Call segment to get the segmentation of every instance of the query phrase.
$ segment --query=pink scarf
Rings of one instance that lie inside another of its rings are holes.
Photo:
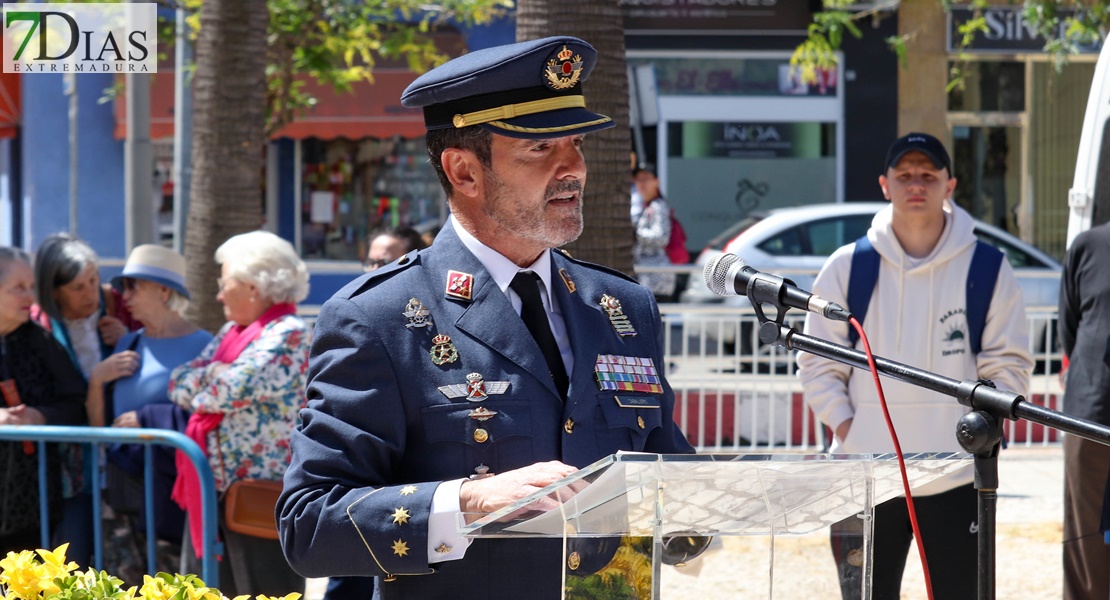
[[[179,450],[176,454],[175,462],[177,474],[171,498],[188,513],[190,534],[197,558],[202,558],[204,549],[201,487],[194,466],[185,453]],[[282,317],[295,314],[295,305],[290,303],[272,305],[256,320],[247,326],[233,325],[223,337],[210,363],[233,363],[239,357],[243,350],[258,338],[266,325]],[[206,452],[208,435],[217,430],[224,413],[192,413],[187,424],[185,434]]]

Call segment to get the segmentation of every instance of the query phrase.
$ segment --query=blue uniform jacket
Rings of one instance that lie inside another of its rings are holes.
[[[660,374],[664,371],[663,329],[651,292],[613,270],[571,259],[559,250],[552,253],[552,290],[563,313],[575,360],[565,405],[554,386],[541,351],[510,302],[448,225],[429,249],[411,253],[396,263],[355,280],[323,305],[315,329],[307,388],[308,404],[292,440],[292,459],[277,508],[281,541],[290,564],[305,577],[377,575],[382,598],[558,598],[563,565],[560,540],[475,540],[463,559],[428,565],[428,521],[433,494],[439,482],[468,477],[482,464],[495,474],[551,459],[582,467],[619,450],[685,454],[693,450],[673,421],[674,393],[664,381],[661,393],[601,391],[594,372],[599,355],[651,358]],[[440,392],[440,386],[464,386],[471,372],[482,376],[488,395],[481,403]],[[600,303],[603,294],[617,298],[637,335],[621,336]],[[454,362],[435,365],[430,352],[436,335],[448,335],[459,356]],[[446,292],[451,271],[473,275],[470,301]],[[428,326],[416,327],[404,313],[413,297],[427,309]],[[470,416],[479,405],[497,414],[482,422]],[[579,573],[601,567],[609,556],[601,556],[602,563],[581,566]],[[408,518],[396,518],[402,508]]]

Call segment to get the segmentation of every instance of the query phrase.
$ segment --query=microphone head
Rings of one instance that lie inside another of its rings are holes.
[[[737,295],[733,289],[728,283],[729,278],[728,274],[732,267],[738,262],[742,262],[740,258],[734,254],[724,253],[709,260],[705,266],[703,273],[704,280],[709,289],[716,295],[725,296]]]

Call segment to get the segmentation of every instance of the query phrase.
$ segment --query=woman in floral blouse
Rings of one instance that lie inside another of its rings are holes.
[[[308,289],[308,271],[290,243],[270,233],[258,231],[234,236],[218,248],[214,259],[223,266],[217,298],[223,305],[228,321],[198,357],[172,371],[169,386],[169,399],[192,413],[186,434],[205,449],[221,499],[219,531],[226,557],[220,563],[220,588],[229,597],[245,594],[283,595],[304,589],[304,580],[287,565],[278,541],[239,534],[225,528],[223,495],[235,481],[247,479],[281,480],[290,459],[289,441],[305,399],[305,382],[310,344],[308,327],[295,313],[295,303],[306,297]],[[183,543],[183,572],[199,572],[202,553],[200,488],[193,467],[182,465],[182,453],[173,497],[188,513],[185,537],[193,540],[193,552]]]

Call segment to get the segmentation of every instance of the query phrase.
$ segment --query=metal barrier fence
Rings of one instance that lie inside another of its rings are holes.
[[[779,347],[760,345],[756,336],[757,318],[751,309],[700,305],[664,304],[660,308],[666,332],[667,377],[676,394],[675,419],[699,451],[744,451],[763,450],[812,452],[827,449],[828,433],[803,400],[801,384],[796,374],[795,354]],[[1027,400],[1057,410],[1062,408],[1062,389],[1058,376],[1062,357],[1055,339],[1056,308],[1032,308],[1027,311],[1030,334],[1030,350],[1036,362]],[[1004,430],[1008,443],[1029,446],[1059,443],[1058,432],[1027,421],[1005,421]],[[800,331],[806,314],[797,312],[787,316],[787,323]],[[885,357],[897,361],[897,355]]]
[[[181,433],[172,430],[57,426],[22,426],[0,425],[0,441],[37,441],[38,478],[41,548],[50,549],[50,524],[47,485],[46,443],[51,442],[83,443],[87,452],[91,448],[94,456],[99,456],[102,444],[139,444],[144,446],[144,493],[147,539],[147,556],[148,572],[154,574],[156,537],[149,532],[154,532],[153,485],[154,478],[152,445],[166,445],[185,452],[196,470],[201,485],[204,555],[202,561],[202,578],[209,587],[219,588],[217,556],[223,553],[217,537],[217,504],[214,477],[205,455],[195,442]],[[93,513],[94,553],[94,567],[100,571],[103,566],[103,537],[101,513],[102,475],[99,469],[92,469],[90,482]],[[183,547],[183,552],[192,550]]]
[[[756,333],[757,319],[752,309],[704,304],[661,304],[660,311],[665,327],[665,352],[668,380],[676,394],[675,419],[698,451],[777,451],[820,452],[828,447],[828,433],[802,399],[801,383],[796,376],[795,354],[779,347],[759,345]],[[1029,325],[1030,347],[1036,363],[1026,400],[1061,411],[1063,392],[1058,375],[1063,360],[1056,337],[1056,307],[1029,307],[1026,312]],[[1059,432],[1025,420],[1004,422],[1006,443],[1039,447],[1060,442]],[[792,310],[785,322],[801,331],[806,313]],[[301,315],[311,322],[319,311],[319,306],[301,307]],[[884,357],[896,361],[897,356]]]

